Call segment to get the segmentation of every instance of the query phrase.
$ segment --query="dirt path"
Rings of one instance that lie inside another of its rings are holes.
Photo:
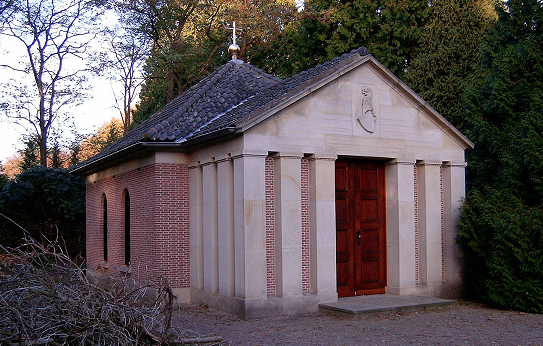
[[[244,321],[232,316],[215,310],[192,306],[183,306],[174,319],[176,326],[196,332],[202,335],[219,335],[228,340],[227,345],[399,345],[543,345],[543,315],[529,314],[485,308],[477,304],[463,302],[458,306],[436,311],[386,315],[355,320],[335,317],[324,314],[315,314]]]

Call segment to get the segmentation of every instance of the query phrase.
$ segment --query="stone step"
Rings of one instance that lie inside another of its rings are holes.
[[[402,312],[411,312],[427,310],[434,310],[457,305],[457,300],[444,299],[424,296],[398,296],[385,294],[383,295],[373,295],[339,298],[337,302],[319,304],[319,310],[324,313],[332,314],[338,316],[354,318],[360,318],[372,316]]]

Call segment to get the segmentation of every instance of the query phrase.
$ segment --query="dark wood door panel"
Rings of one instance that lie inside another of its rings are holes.
[[[365,294],[384,293],[386,282],[385,196],[384,167],[382,163],[374,161],[350,160],[337,160],[336,165],[336,216],[338,296],[347,296]]]
[[[370,199],[361,199],[358,201],[360,206],[359,210],[358,219],[362,222],[377,222],[380,220],[379,209],[379,199],[375,198]]]

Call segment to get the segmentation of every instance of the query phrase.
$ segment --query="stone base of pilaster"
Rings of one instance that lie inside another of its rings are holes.
[[[235,297],[229,297],[218,294],[195,289],[191,289],[191,300],[193,304],[200,304],[235,315],[243,319],[252,319],[268,317],[301,314],[318,312],[318,304],[320,303],[337,301],[337,294],[333,294],[324,296],[310,294],[298,296],[282,297],[269,297],[261,299],[243,299]]]
[[[404,296],[407,295],[412,295],[429,296],[439,298],[449,299],[460,298],[464,296],[464,287],[462,283],[443,283],[445,284],[431,285],[419,285],[411,287],[397,287],[389,286],[385,289],[387,294]]]

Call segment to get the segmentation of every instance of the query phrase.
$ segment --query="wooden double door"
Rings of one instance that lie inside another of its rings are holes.
[[[385,292],[386,280],[386,212],[384,164],[379,161],[338,159],[336,163],[335,173],[336,177],[336,251],[338,295],[341,297],[368,294],[380,294]]]

